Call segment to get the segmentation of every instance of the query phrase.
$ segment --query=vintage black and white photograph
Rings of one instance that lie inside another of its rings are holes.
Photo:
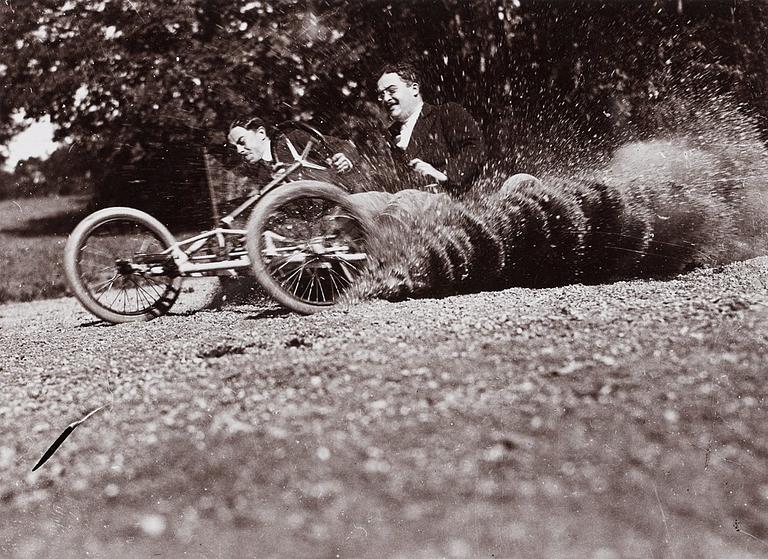
[[[768,255],[768,1],[745,0],[0,0],[0,558],[387,559],[753,559],[768,557]]]

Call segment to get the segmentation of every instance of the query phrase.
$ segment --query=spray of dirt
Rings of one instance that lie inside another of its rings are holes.
[[[545,287],[577,282],[594,283],[634,277],[667,277],[698,266],[711,266],[764,254],[768,234],[768,153],[753,122],[737,108],[719,101],[680,112],[668,131],[653,139],[625,143],[597,168],[568,176],[556,170],[541,175],[538,180],[509,180],[499,173],[486,178],[477,195],[463,200],[424,195],[394,203],[377,219],[370,246],[372,266],[350,294],[353,299],[375,297],[392,300],[499,289],[514,286]]]

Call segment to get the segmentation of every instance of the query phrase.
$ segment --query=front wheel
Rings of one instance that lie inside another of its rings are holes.
[[[256,204],[248,223],[247,246],[255,277],[271,296],[291,310],[304,314],[311,314],[334,305],[369,263],[366,247],[371,225],[369,218],[357,209],[345,191],[331,184],[313,180],[297,181],[275,189]]]
[[[171,307],[179,294],[181,280],[169,249],[175,242],[173,235],[156,219],[142,211],[125,207],[115,207],[98,211],[85,218],[72,232],[65,247],[64,262],[66,278],[73,293],[83,306],[100,319],[114,323],[146,321],[165,314]]]

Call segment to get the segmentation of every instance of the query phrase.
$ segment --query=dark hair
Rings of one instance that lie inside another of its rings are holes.
[[[260,127],[268,128],[265,122],[261,117],[254,117],[250,118],[240,118],[233,120],[229,128],[230,132],[233,128],[238,127],[238,126],[248,130],[256,130]]]
[[[377,75],[377,79],[383,75],[389,73],[395,73],[404,81],[408,84],[416,83],[420,83],[419,74],[415,66],[408,62],[402,62],[386,63],[381,66]]]

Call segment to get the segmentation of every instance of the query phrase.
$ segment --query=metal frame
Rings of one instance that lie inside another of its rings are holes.
[[[250,262],[245,245],[246,229],[234,229],[230,227],[236,218],[254,205],[265,195],[276,188],[288,182],[288,178],[297,170],[303,167],[313,169],[324,170],[328,168],[311,162],[306,159],[315,143],[311,137],[300,155],[292,142],[286,137],[287,144],[294,161],[262,188],[253,190],[249,196],[243,203],[219,220],[222,225],[189,238],[178,241],[162,253],[171,255],[181,276],[223,275],[220,272],[229,272],[229,275],[236,275],[236,269],[250,267]],[[233,250],[225,237],[237,237],[237,242]],[[209,248],[214,253],[198,254],[205,247]],[[211,246],[210,239],[215,239],[215,244]]]

